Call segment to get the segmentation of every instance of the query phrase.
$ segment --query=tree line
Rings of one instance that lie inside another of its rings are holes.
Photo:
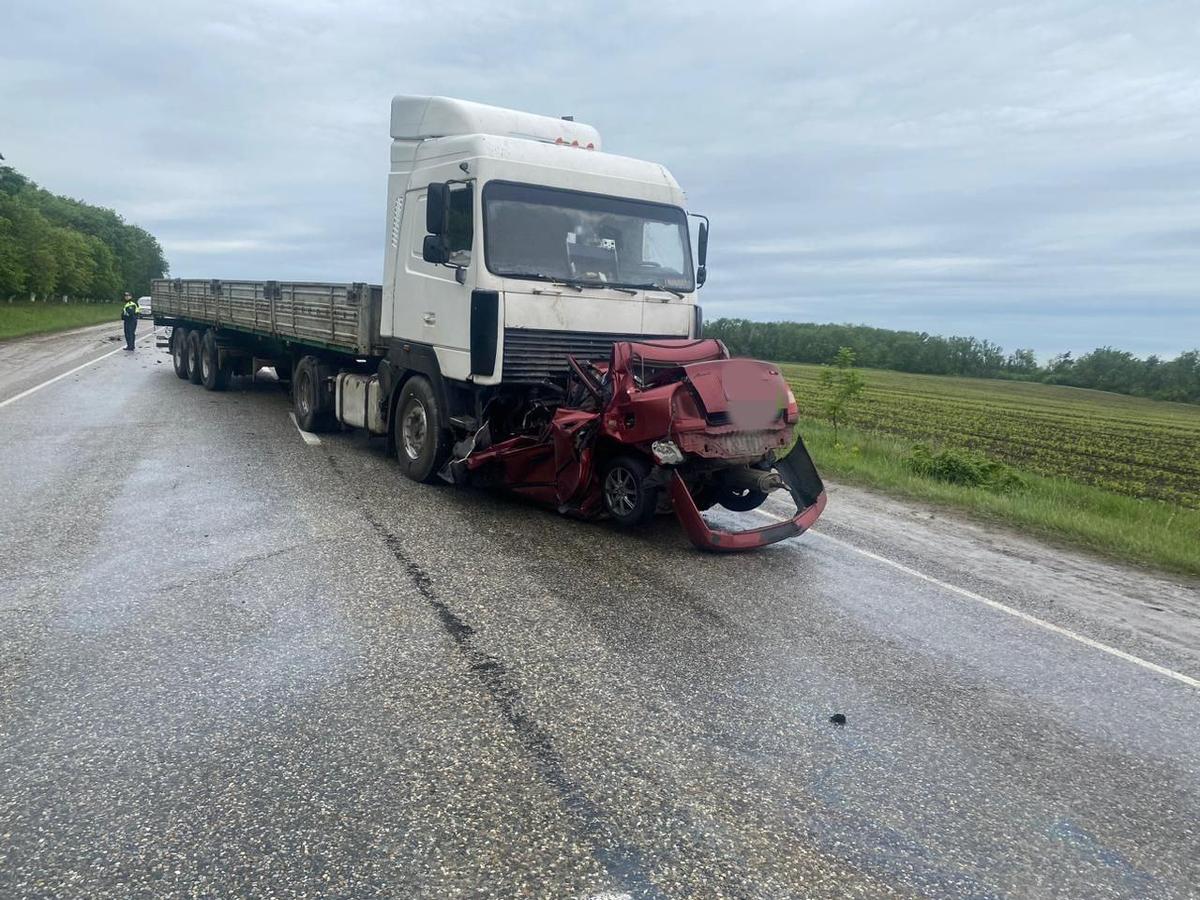
[[[919,332],[897,331],[860,325],[783,322],[759,322],[724,317],[706,324],[705,335],[723,340],[733,354],[785,362],[829,363],[844,346],[850,348],[860,366],[915,373],[1016,379],[1097,389],[1156,399],[1200,403],[1200,350],[1188,351],[1169,361],[1153,355],[1143,358],[1107,346],[1074,358],[1070,352],[1056,356],[1043,366],[1031,349],[1017,349],[1009,353],[996,343],[971,337],[946,337]]]
[[[139,296],[149,293],[151,279],[163,277],[168,267],[157,239],[140,227],[126,223],[115,211],[47,192],[11,167],[0,166],[0,297],[6,301],[64,299],[115,302],[125,290]]]

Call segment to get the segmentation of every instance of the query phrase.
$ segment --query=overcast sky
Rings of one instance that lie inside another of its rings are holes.
[[[174,275],[358,281],[381,280],[390,95],[437,93],[554,115],[571,114],[600,128],[607,151],[664,162],[713,225],[705,315],[846,322],[983,337],[1047,354],[1104,345],[1167,356],[1200,344],[1200,6],[1199,2],[880,2],[728,3],[313,2],[309,0],[119,3],[7,0],[0,18],[0,150],[12,165],[50,189],[114,208],[161,239]]]

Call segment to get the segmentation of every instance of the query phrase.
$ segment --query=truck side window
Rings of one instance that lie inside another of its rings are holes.
[[[678,275],[685,271],[682,246],[678,232],[678,226],[673,223],[646,221],[643,226],[642,259],[644,266],[665,272]]]
[[[449,195],[450,207],[449,212],[447,238],[451,262],[457,265],[465,265],[469,264],[473,240],[473,185],[466,185],[465,187],[451,191]]]

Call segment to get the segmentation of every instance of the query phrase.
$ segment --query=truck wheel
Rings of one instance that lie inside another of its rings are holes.
[[[767,499],[767,494],[763,491],[752,489],[727,489],[721,489],[718,495],[718,502],[728,510],[740,512],[749,511],[757,508]]]
[[[201,364],[201,336],[199,332],[194,330],[189,330],[186,339],[187,362],[188,380],[193,384],[201,384],[202,377]]]
[[[644,460],[634,456],[623,455],[615,458],[605,466],[602,487],[604,506],[609,515],[622,527],[633,527],[645,524],[654,517],[658,502],[659,488],[646,485],[651,466]]]
[[[206,389],[212,391],[224,391],[228,385],[229,375],[228,368],[221,364],[219,350],[214,331],[209,329],[204,332],[200,342],[201,370],[201,382]]]
[[[314,357],[310,355],[301,358],[295,367],[292,380],[292,397],[295,416],[301,430],[312,432],[329,431],[335,424],[335,419],[330,409],[324,382],[329,375],[328,367],[322,364]]]
[[[439,404],[430,383],[423,376],[413,376],[403,386],[394,422],[396,454],[400,465],[407,477],[417,482],[428,483],[435,481],[449,454],[450,443]]]
[[[172,330],[171,345],[171,351],[174,370],[176,375],[181,379],[189,378],[188,361],[188,348],[187,343],[189,331],[183,328],[176,327]]]

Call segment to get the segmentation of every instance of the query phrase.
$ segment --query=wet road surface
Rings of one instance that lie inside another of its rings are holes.
[[[488,493],[409,484],[375,440],[348,433],[302,442],[280,387],[266,381],[218,395],[174,378],[167,356],[143,345],[136,354],[114,354],[0,409],[0,896],[545,897],[1194,897],[1200,888],[1200,654],[1196,587],[1119,569],[838,487],[818,533],[747,556],[698,554],[671,519],[637,535],[582,523]],[[27,388],[0,375],[0,404]]]

